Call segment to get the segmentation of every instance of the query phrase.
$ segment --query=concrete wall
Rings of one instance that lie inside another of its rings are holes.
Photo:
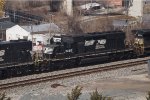
[[[73,7],[72,0],[64,0],[62,4],[63,8],[63,10],[67,15],[72,16],[73,14],[73,9],[72,5]]]
[[[133,4],[129,9],[129,15],[132,16],[137,17],[141,17],[143,14],[143,0],[133,0]]]

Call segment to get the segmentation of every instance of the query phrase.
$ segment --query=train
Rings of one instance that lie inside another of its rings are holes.
[[[126,39],[126,33],[122,31],[116,31],[98,32],[79,34],[69,34],[55,35],[50,39],[49,44],[44,46],[41,44],[38,45],[42,45],[42,49],[39,51],[33,52],[33,45],[31,41],[25,40],[18,40],[4,41],[0,41],[0,78],[18,76],[36,73],[37,72],[50,71],[76,67],[88,64],[92,64],[108,62],[120,60],[136,58],[141,56],[145,56],[150,54],[150,29],[141,29],[137,30],[132,30],[132,32],[134,36],[134,42],[128,46],[125,41]]]

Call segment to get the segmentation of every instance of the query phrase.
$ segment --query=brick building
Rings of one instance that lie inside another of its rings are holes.
[[[108,5],[111,6],[122,6],[122,0],[107,0]]]

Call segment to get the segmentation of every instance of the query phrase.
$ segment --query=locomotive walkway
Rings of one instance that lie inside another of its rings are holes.
[[[133,67],[139,65],[146,64],[148,59],[150,59],[150,57],[144,57],[146,58],[141,58],[137,60],[137,59],[128,62],[124,61],[119,61],[119,63],[111,64],[102,64],[96,65],[94,66],[98,66],[98,67],[86,69],[79,70],[77,71],[73,71],[61,73],[54,75],[45,76],[31,79],[27,79],[14,82],[6,83],[4,83],[0,84],[0,90],[2,90],[14,88],[24,86],[32,85],[44,82],[52,81],[57,80],[61,80],[61,79],[73,77],[85,75],[89,75],[93,73],[101,73],[99,72],[114,70],[122,68]]]

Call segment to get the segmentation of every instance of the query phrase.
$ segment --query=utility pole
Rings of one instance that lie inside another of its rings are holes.
[[[107,18],[106,24],[108,25],[105,26],[105,30],[103,31],[108,31],[109,19],[109,1],[108,0],[106,1],[107,11],[107,16],[106,14]]]
[[[16,19],[15,21],[16,18],[15,17],[16,15],[14,10],[14,22],[16,22]]]
[[[49,40],[48,38],[49,42],[48,44],[50,44],[50,40],[52,36],[53,35],[55,34],[52,34],[52,29],[51,31],[52,27],[52,21],[53,23],[52,19],[53,20],[52,16],[53,17],[52,13],[50,16],[49,23]]]
[[[31,30],[32,42],[32,51],[34,46],[33,43],[34,45],[33,40],[33,27],[31,22]]]
[[[47,44],[50,44],[51,32],[50,33],[51,27],[51,16],[50,14],[49,25],[49,39],[48,37],[49,43]]]
[[[129,22],[128,18],[129,14],[129,7],[130,3],[129,5],[129,0],[126,0],[126,14],[127,18],[126,21],[127,25],[126,32],[126,40],[128,44],[130,40],[129,37]]]
[[[62,5],[65,7],[62,7],[66,9],[64,9],[67,15],[72,16],[73,16],[73,3],[72,5],[73,1],[74,0],[64,0],[64,4]]]

